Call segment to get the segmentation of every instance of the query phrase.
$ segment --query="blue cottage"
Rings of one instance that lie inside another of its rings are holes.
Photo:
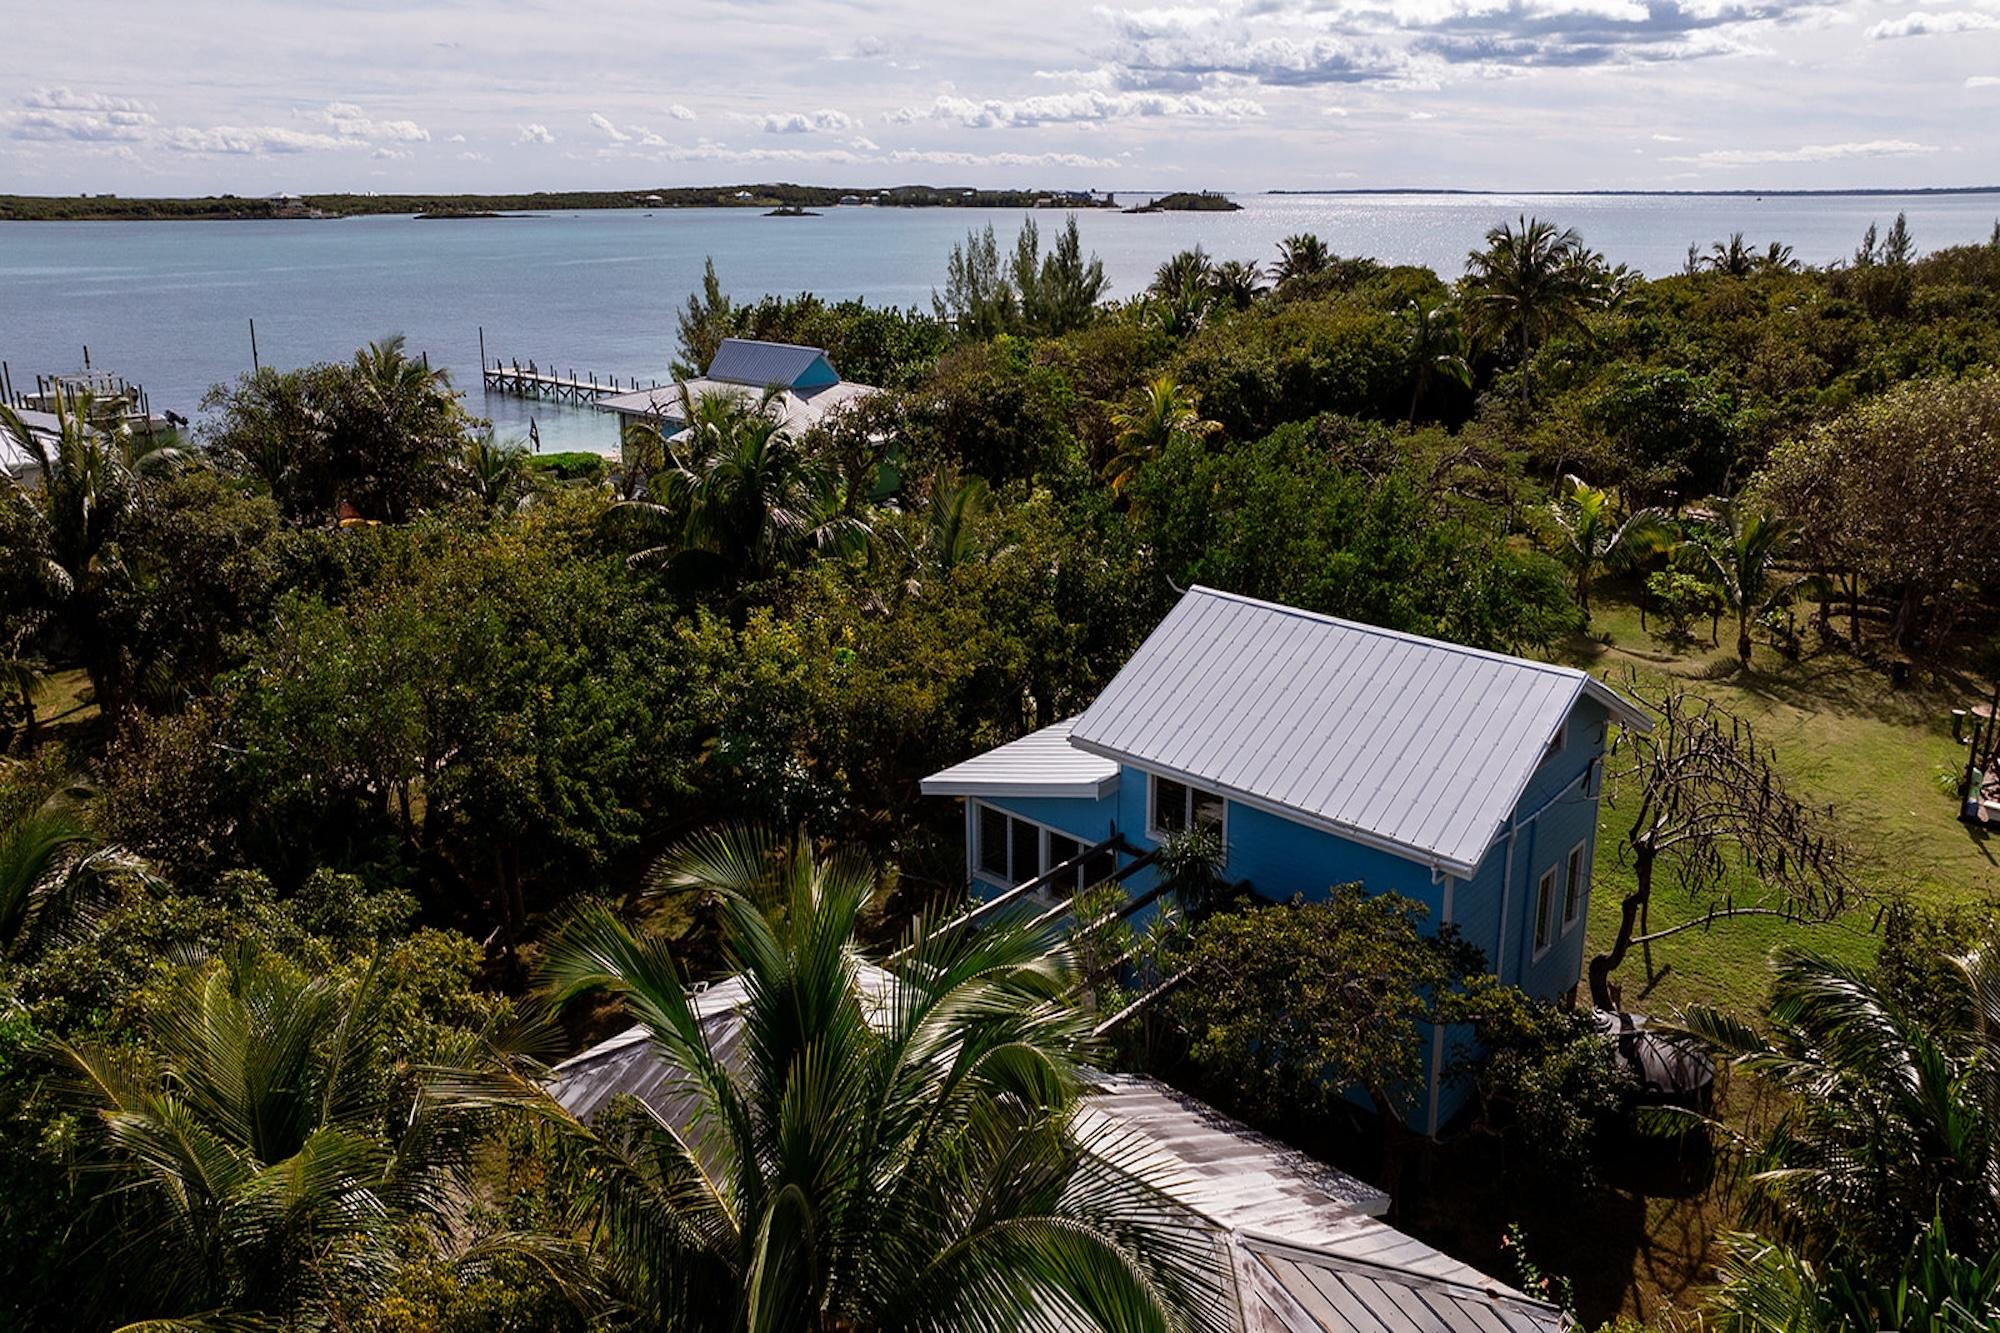
[[[1224,875],[1276,900],[1325,897],[1335,885],[1359,881],[1369,893],[1393,890],[1428,905],[1432,922],[1452,922],[1502,980],[1541,998],[1568,993],[1580,978],[1607,724],[1648,727],[1645,714],[1582,671],[1376,628],[1197,586],[1188,592],[1085,712],[924,779],[923,793],[964,799],[968,878],[976,893],[989,898],[1083,857],[1062,880],[1092,884],[1112,872],[1113,853],[1083,854],[1115,837],[1142,854],[1178,830],[1205,825],[1221,835]],[[1439,1084],[1445,1034],[1433,1038],[1430,1094],[1419,1127],[1433,1134],[1463,1095]],[[1143,893],[1144,871],[1127,883]]]

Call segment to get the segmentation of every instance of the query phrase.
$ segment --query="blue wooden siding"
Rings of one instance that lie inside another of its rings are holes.
[[[1484,954],[1488,969],[1535,997],[1556,998],[1577,984],[1581,975],[1590,870],[1596,833],[1598,764],[1603,752],[1607,715],[1602,705],[1586,698],[1577,703],[1565,725],[1565,742],[1531,778],[1510,822],[1488,850],[1474,875],[1450,884],[1449,920]],[[1447,917],[1446,886],[1427,865],[1233,800],[1227,804],[1223,874],[1231,880],[1248,880],[1259,893],[1276,901],[1325,899],[1335,886],[1359,881],[1367,892],[1395,891],[1426,905],[1432,929]],[[1126,765],[1114,792],[1102,798],[994,798],[980,802],[1089,844],[1116,832],[1141,851],[1156,845],[1147,834],[1151,785],[1146,771]],[[1556,871],[1548,947],[1538,953],[1534,944],[1539,881],[1551,868]],[[1581,844],[1584,877],[1574,921],[1562,922],[1564,884],[1570,852]],[[1448,1084],[1438,1090],[1437,1124],[1441,1125],[1460,1109],[1469,1093],[1460,1085]],[[1467,1031],[1446,1033],[1446,1059],[1469,1040]],[[1152,885],[1148,870],[1127,881],[1134,894]],[[967,858],[969,874],[975,857],[969,814]],[[1420,1130],[1430,1117],[1425,1106],[1412,1119]]]

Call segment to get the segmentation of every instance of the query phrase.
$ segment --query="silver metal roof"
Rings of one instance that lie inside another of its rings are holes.
[[[1072,728],[1071,743],[1084,750],[1223,791],[1236,799],[1468,877],[1475,871],[1575,703],[1588,693],[1628,725],[1647,726],[1644,715],[1586,673],[1328,617],[1197,586],[1179,602]]]
[[[801,433],[835,413],[881,391],[876,387],[843,382],[802,394],[786,389],[775,398],[780,423],[792,434]],[[598,399],[595,405],[599,410],[614,412],[623,416],[652,418],[675,431],[685,425],[679,386],[666,385]],[[704,378],[685,382],[691,398],[697,400],[711,393],[755,401],[764,388]]]
[[[989,797],[1072,797],[1096,799],[1115,790],[1120,769],[1117,762],[1076,749],[1068,742],[1074,719],[1067,719],[923,778],[920,791],[926,795]]]
[[[1143,1171],[1187,1214],[1189,1225],[1210,1232],[1227,1252],[1239,1304],[1237,1326],[1247,1333],[1551,1333],[1561,1327],[1558,1314],[1380,1220],[1389,1199],[1371,1186],[1270,1138],[1157,1080],[1137,1075],[1091,1072],[1076,1124],[1080,1138],[1115,1152],[1121,1168]],[[589,1121],[621,1094],[637,1096],[686,1136],[702,1159],[719,1164],[711,1134],[718,1133],[683,1076],[659,1057],[645,1028],[636,1026],[555,1067],[549,1091],[574,1115]],[[733,978],[700,989],[691,1001],[710,1046],[726,1069],[740,1072],[744,986]],[[864,963],[856,969],[856,986],[869,1013],[880,1013],[900,981],[885,969]],[[1461,1312],[1473,1322],[1426,1322],[1425,1310],[1455,1321]],[[1379,1324],[1340,1312],[1377,1310]],[[1342,1293],[1337,1300],[1322,1293],[1329,1280]]]
[[[1484,1278],[1470,1282],[1433,1277],[1290,1244],[1282,1239],[1246,1233],[1236,1236],[1234,1252],[1245,1333],[1557,1333],[1569,1324],[1556,1307],[1527,1299]]]
[[[724,338],[704,374],[707,379],[760,387],[777,384],[791,387],[825,355],[824,349],[746,339]]]

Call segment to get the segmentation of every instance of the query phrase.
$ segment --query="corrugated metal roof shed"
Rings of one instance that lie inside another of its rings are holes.
[[[773,385],[794,386],[825,357],[824,349],[746,339],[726,338],[720,344],[705,373],[708,379],[758,387]]]
[[[1574,704],[1587,693],[1631,725],[1647,725],[1644,715],[1582,671],[1394,632],[1196,586],[1185,595],[1072,728],[1071,743],[1090,752],[1223,791],[1234,798],[1468,876],[1476,870]]]
[[[1094,799],[1108,794],[1116,788],[1120,768],[1114,761],[1079,750],[1068,743],[1074,719],[1064,720],[924,778],[920,786],[924,795],[991,797],[1076,797]]]
[[[1236,1237],[1235,1257],[1245,1333],[1559,1333],[1569,1322],[1557,1308],[1528,1299],[1488,1281],[1467,1282],[1423,1276],[1395,1267],[1359,1261],[1253,1233]]]

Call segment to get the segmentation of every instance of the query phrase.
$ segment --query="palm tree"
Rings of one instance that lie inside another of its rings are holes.
[[[1115,491],[1122,493],[1144,465],[1159,456],[1175,438],[1183,436],[1205,436],[1220,428],[1218,423],[1202,420],[1195,394],[1183,388],[1171,374],[1162,374],[1143,386],[1136,403],[1114,411],[1110,420],[1116,429],[1115,452],[1104,473]]]
[[[1601,573],[1626,568],[1667,545],[1671,535],[1664,513],[1656,508],[1640,509],[1617,523],[1610,494],[1572,475],[1565,477],[1563,494],[1541,511],[1546,544],[1572,574],[1577,605],[1587,624],[1591,615],[1590,596],[1594,579]]]
[[[784,425],[776,389],[754,398],[720,391],[695,395],[682,383],[680,393],[683,430],[665,444],[665,466],[646,479],[647,496],[613,505],[611,513],[660,539],[628,558],[633,565],[672,566],[680,575],[701,582],[764,578],[805,554],[817,551],[850,551],[866,543],[870,531],[862,519],[846,510],[835,470],[812,455]]]
[[[1776,241],[1772,241],[1765,252],[1757,257],[1756,262],[1759,271],[1783,273],[1797,271],[1800,266],[1794,255],[1792,246]]]
[[[1179,333],[1187,333],[1199,328],[1216,298],[1214,264],[1203,248],[1198,246],[1179,252],[1160,264],[1147,292],[1166,308],[1170,328]]]
[[[509,507],[519,497],[527,482],[528,450],[519,440],[500,441],[489,431],[466,439],[460,463],[468,489],[486,507],[496,509]]]
[[[1935,1219],[1951,1251],[1973,1257],[2000,1252],[2000,940],[1991,942],[1949,966],[1919,1009],[1908,1007],[1849,965],[1792,948],[1773,955],[1774,976],[1762,1030],[1719,1011],[1697,1006],[1682,1015],[1681,1026],[1744,1071],[1787,1094],[1785,1115],[1751,1148],[1751,1223],[1773,1228],[1816,1259],[1839,1254],[1856,1259],[1875,1277],[1896,1265]]]
[[[1434,377],[1441,375],[1463,386],[1471,386],[1472,373],[1465,355],[1465,339],[1456,308],[1447,300],[1427,301],[1413,298],[1404,308],[1402,315],[1405,327],[1405,347],[1411,363],[1413,386],[1408,422],[1414,426],[1420,401]]]
[[[32,947],[69,924],[88,901],[104,892],[108,881],[121,874],[147,878],[151,872],[141,859],[98,838],[74,792],[59,792],[0,826],[0,954]]]
[[[674,1089],[667,1108],[630,1107],[579,1124],[533,1082],[486,1094],[531,1106],[569,1132],[587,1160],[599,1278],[645,1326],[726,1330],[1225,1328],[1228,1319],[1216,1249],[1129,1161],[1114,1140],[1079,1127],[1077,1067],[1089,1054],[1086,1017],[1061,999],[1075,978],[1066,949],[1049,929],[1005,924],[977,931],[913,924],[891,973],[868,965],[854,937],[860,912],[877,887],[872,869],[854,856],[816,857],[807,841],[737,829],[696,838],[661,865],[658,884],[712,896],[744,1000],[720,1022],[712,1002],[697,1010],[663,940],[634,935],[606,906],[583,910],[551,946],[547,972],[558,1000],[603,990],[623,999]]]
[[[1280,285],[1313,278],[1325,273],[1332,266],[1333,256],[1325,243],[1313,233],[1301,233],[1285,237],[1279,244],[1279,259],[1273,275]]]
[[[992,508],[991,488],[984,479],[974,476],[961,478],[954,472],[942,469],[932,480],[925,508],[924,559],[938,574],[947,575],[955,568],[976,558],[979,551],[978,521]]]
[[[450,473],[459,456],[470,422],[451,387],[449,373],[407,353],[405,338],[399,334],[364,345],[338,380],[339,404],[329,415],[328,444],[333,453],[335,474],[348,490],[344,497],[368,516],[401,522],[423,504],[449,492]]]
[[[139,502],[142,475],[174,466],[181,460],[180,450],[134,439],[126,423],[101,408],[89,394],[57,397],[57,428],[52,440],[31,429],[14,409],[0,404],[0,432],[34,461],[40,478],[32,488],[0,473],[0,500],[11,496],[32,511],[35,541],[25,570],[35,586],[35,600],[69,641],[91,682],[97,703],[105,716],[118,716],[127,672],[126,653],[107,624],[108,604],[128,575],[119,553],[119,538]]]
[[[1934,1221],[1921,1235],[1899,1271],[1877,1279],[1853,1256],[1841,1255],[1817,1264],[1784,1242],[1742,1233],[1726,1235],[1718,1285],[1707,1301],[1708,1325],[1722,1333],[1883,1333],[1884,1329],[1929,1333],[1975,1333],[2000,1327],[2000,1253],[1983,1259],[1953,1253],[1942,1226]]]
[[[1763,509],[1726,497],[1709,502],[1716,515],[1713,522],[1702,526],[1681,548],[1683,558],[1705,572],[1720,589],[1726,606],[1735,613],[1738,631],[1736,652],[1740,662],[1747,666],[1752,654],[1751,623],[1794,591],[1797,582],[1778,583],[1774,566],[1795,541],[1799,532],[1793,524]]]
[[[1486,233],[1487,249],[1468,254],[1466,297],[1486,329],[1515,343],[1521,363],[1523,405],[1531,401],[1530,360],[1535,346],[1554,333],[1578,326],[1596,296],[1596,278],[1579,234],[1571,228],[1559,231],[1550,222],[1522,217],[1517,226],[1503,223]]]
[[[97,1270],[88,1295],[123,1312],[163,1319],[207,1314],[245,1323],[265,1318],[289,1328],[325,1320],[331,1303],[380,1290],[408,1227],[440,1232],[466,1180],[478,1119],[466,1109],[418,1096],[388,1061],[388,995],[373,968],[358,981],[307,973],[276,956],[248,944],[185,970],[148,1023],[138,1048],[60,1044],[81,1101],[90,1108],[92,1167],[118,1223],[110,1252],[79,1257]]]
[[[1739,278],[1748,277],[1757,267],[1760,258],[1746,245],[1743,232],[1739,231],[1732,234],[1726,243],[1719,241],[1712,243],[1709,255],[1703,263],[1707,270]]]
[[[1211,278],[1211,287],[1217,299],[1234,310],[1245,310],[1268,290],[1261,266],[1254,261],[1228,260],[1215,265]]]

